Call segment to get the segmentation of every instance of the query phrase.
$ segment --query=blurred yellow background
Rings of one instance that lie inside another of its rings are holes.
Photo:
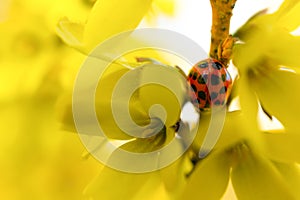
[[[84,56],[63,44],[55,32],[56,24],[61,17],[66,15],[75,20],[84,19],[94,3],[90,0],[67,0],[63,1],[55,0],[45,0],[41,1],[31,0],[24,1],[16,0],[0,0],[0,7],[0,131],[0,198],[12,200],[17,199],[81,199],[82,192],[86,185],[98,174],[100,165],[93,159],[84,160],[81,156],[84,149],[77,135],[69,132],[63,131],[59,122],[62,107],[60,98],[71,91],[74,78]]]

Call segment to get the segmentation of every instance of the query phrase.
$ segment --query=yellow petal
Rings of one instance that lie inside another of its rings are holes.
[[[172,199],[177,199],[181,195],[185,185],[186,181],[186,176],[191,169],[191,165],[190,161],[188,157],[184,155],[180,157],[177,156],[175,160],[167,164],[167,166],[159,170],[160,175],[166,190]],[[121,148],[131,152],[142,153],[158,150],[164,147],[165,137],[166,136],[161,133],[155,137],[147,139],[138,139],[134,141],[125,144],[120,147]],[[166,156],[178,155],[182,154],[183,148],[183,143],[180,142],[180,140],[177,140],[175,145],[169,149],[168,155],[157,154],[157,160],[152,160],[158,162],[158,166],[165,163],[162,159],[166,159]],[[170,129],[166,131],[174,132],[174,130]]]
[[[152,83],[142,86],[139,90],[139,97],[142,104],[147,111],[151,111],[153,116],[159,118],[164,121],[167,127],[173,126],[178,120],[180,116],[181,111],[181,107],[186,99],[186,90],[187,86],[185,77],[179,73],[177,69],[172,67],[163,66],[152,64],[148,64],[143,69],[143,73],[141,77],[141,83]],[[156,105],[156,107],[152,106]]]
[[[188,156],[186,155],[189,153],[185,153],[175,161],[175,162],[168,166],[160,170],[160,174],[165,186],[166,190],[169,194],[171,197],[171,199],[180,199],[181,196],[184,189],[186,185],[186,177],[190,172],[193,166]],[[177,145],[172,148],[172,152],[180,154],[182,152],[183,148],[183,144],[178,142]]]
[[[139,166],[136,173],[128,173],[116,170],[109,167],[104,167],[99,175],[85,190],[84,194],[87,198],[98,199],[132,199],[136,200],[141,199],[145,199],[149,200],[154,199],[169,199],[169,195],[166,191],[160,175],[161,172],[157,170],[152,172],[144,173],[137,173],[142,170]],[[140,158],[143,162],[144,165],[150,164],[143,158],[151,158],[150,165],[156,166],[160,159],[159,154],[154,158],[147,157],[146,153],[157,150],[157,148],[164,143],[165,133],[161,132],[157,136],[150,139],[137,139],[133,141],[120,146],[120,148],[128,152],[138,154],[136,153],[140,153]],[[109,158],[108,163],[114,162],[113,160],[119,163],[123,163],[124,169],[132,164],[133,168],[138,164],[135,162],[126,160],[126,158],[121,158],[117,156],[119,156],[118,151],[114,151]],[[167,166],[164,170],[170,169]],[[123,159],[122,161],[119,159]]]
[[[56,30],[57,33],[66,44],[70,46],[75,48],[80,49],[82,45],[83,35],[84,29],[84,25],[82,24],[77,23],[69,21],[67,18],[63,18],[58,22]]]
[[[290,35],[290,31],[287,29],[292,29],[291,26],[298,27],[299,25],[299,21],[296,16],[292,16],[290,22],[282,16],[276,16],[280,14],[267,15],[260,13],[247,22],[244,26],[239,29],[235,35],[241,39],[245,44],[241,45],[237,45],[234,49],[233,61],[239,69],[248,68],[262,68],[265,66],[261,66],[266,60],[269,62],[271,61],[275,66],[278,65],[299,66],[299,60],[296,58],[300,50],[299,47],[300,41],[297,37]],[[295,13],[300,16],[298,11],[300,8],[300,4],[296,4],[298,5],[292,9],[298,10]],[[281,18],[286,21],[278,24]],[[297,25],[290,25],[293,23],[291,22],[298,23]],[[270,69],[261,69],[267,71]]]
[[[130,0],[126,1],[114,0],[109,1],[105,0],[98,0],[94,5],[88,18],[85,24],[77,23],[69,21],[64,18],[59,21],[57,27],[57,32],[60,37],[69,45],[87,54],[99,44],[114,35],[125,31],[134,30],[138,25],[148,11],[151,5],[152,0]]]
[[[138,25],[150,7],[152,0],[129,0],[125,1],[117,0],[109,0],[111,1],[103,0],[98,0],[94,5],[86,25],[85,28],[83,40],[84,46],[88,49],[93,49],[97,45],[106,39],[112,36],[121,32],[135,29]]]
[[[118,139],[128,139],[133,136],[128,135],[122,131],[121,127],[116,123],[112,109],[112,100],[114,91],[117,84],[121,77],[130,70],[118,64],[112,64],[104,73],[102,77],[99,81],[98,86],[96,93],[96,109],[98,120],[104,132],[108,137]],[[134,94],[129,103],[121,99],[116,99],[116,100],[121,108],[129,108],[131,116],[129,116],[124,116],[124,120],[131,120],[132,117],[135,122],[140,125],[145,125],[150,122],[147,112],[144,109],[140,102],[140,99]],[[134,82],[136,82],[140,79],[137,76],[136,79],[127,80],[129,81],[125,84],[128,86]]]
[[[239,101],[241,109],[245,117],[246,118],[243,119],[248,121],[250,126],[252,126],[252,131],[257,130],[257,121],[258,105],[258,101],[255,92],[251,86],[252,86],[248,74],[245,74],[245,70],[243,74],[242,72],[240,75],[241,76],[239,80],[235,82],[237,90],[237,91],[239,95]]]
[[[295,199],[280,173],[271,162],[264,157],[248,149],[243,149],[240,153],[240,159],[237,163],[233,168],[231,177],[235,192],[239,200],[251,200],[256,199],[260,200],[271,199],[275,200],[288,199]]]
[[[145,183],[141,181],[143,178],[139,179],[140,176],[150,179],[154,178],[158,175],[160,175],[162,183],[166,190],[165,191],[171,199],[178,198],[182,191],[184,187],[186,175],[190,168],[189,164],[189,159],[184,156],[180,157],[178,156],[171,162],[165,164],[165,159],[170,160],[170,157],[175,154],[176,155],[181,154],[183,150],[183,144],[177,139],[176,144],[171,147],[167,153],[163,152],[155,153],[156,156],[148,155],[147,154],[162,148],[165,140],[165,133],[162,132],[154,137],[145,139],[137,139],[133,141],[120,146],[120,148],[129,152],[140,153],[140,160],[142,160],[142,165],[138,167],[136,172],[141,171],[141,167],[148,165],[154,166],[153,170],[160,170],[153,172],[149,173],[145,173],[138,175],[114,171],[115,170],[105,169],[99,176],[109,176],[107,175],[101,175],[104,173],[113,173],[111,174],[119,173],[121,176],[128,177],[128,183],[132,179],[138,179],[142,182],[139,185],[139,190],[136,192],[143,194],[139,191],[144,189],[140,185]],[[132,169],[139,165],[134,161],[125,160],[121,161],[122,160],[117,158],[117,162],[121,162],[124,164],[123,167],[126,166]],[[149,193],[154,194],[155,188],[149,188],[149,191],[145,190],[143,196],[144,195],[150,197]],[[114,156],[118,156],[117,151],[116,151],[111,155],[110,159],[114,159]],[[133,195],[132,194],[132,198],[138,199],[139,198]],[[165,167],[161,169],[158,168],[161,166]],[[99,185],[99,181],[95,184]],[[147,188],[149,185],[147,182]],[[112,179],[115,177],[111,177]],[[168,130],[171,131],[175,130]],[[110,162],[111,160],[107,161]],[[141,198],[144,199],[145,197]]]
[[[99,121],[102,126],[109,129],[119,129],[117,124],[114,122],[116,116],[112,116],[115,111],[123,125],[129,125],[132,118],[137,125],[144,126],[148,124],[150,119],[161,121],[167,128],[176,124],[179,118],[181,107],[185,98],[186,82],[184,78],[175,68],[151,64],[147,64],[132,71],[121,67],[120,70],[109,74],[108,75],[104,74],[104,78],[100,80],[97,92],[97,94],[99,105],[97,108]],[[113,130],[111,130],[107,133],[112,136],[121,131],[110,132]],[[112,110],[110,103],[114,100],[115,104],[112,105],[118,110]],[[130,116],[126,114],[126,108],[129,106]],[[136,127],[129,127],[130,131]],[[118,82],[119,80],[123,81],[122,83]],[[135,93],[135,86],[137,90]],[[124,74],[127,70],[128,73]],[[113,66],[112,69],[116,69]],[[129,105],[127,104],[129,100]]]
[[[229,182],[230,167],[230,163],[228,161],[228,155],[225,153],[217,153],[210,155],[204,159],[199,161],[196,166],[189,178],[188,176],[187,184],[185,190],[181,199],[185,199],[194,200],[202,199],[219,200],[223,195],[226,189]]]
[[[237,37],[243,41],[247,39],[249,39],[249,34],[252,34],[254,30],[255,32],[257,29],[259,24],[257,24],[257,21],[263,20],[265,18],[267,10],[265,9],[259,11],[252,16],[239,28],[238,29],[234,34],[235,37]]]
[[[178,121],[182,105],[185,99],[186,83],[185,79],[175,68],[153,64],[146,64],[140,67],[130,70],[122,65],[112,64],[102,75],[98,83],[95,102],[96,110],[98,121],[105,134],[110,138],[119,139],[129,139],[133,137],[148,137],[142,135],[153,129],[150,133],[154,133],[163,127],[157,125],[163,125],[167,128],[174,126]],[[91,116],[86,116],[85,127],[89,126]],[[95,64],[99,63],[95,61],[95,63],[91,62],[91,67]],[[173,137],[174,132],[166,137]],[[82,99],[85,95],[84,90],[82,92]],[[86,110],[82,109],[82,117]],[[84,105],[77,107],[84,108]],[[154,127],[153,121],[157,126]],[[89,90],[87,86],[87,91]]]
[[[298,3],[300,2],[297,0],[284,0],[281,5],[280,8],[275,12],[279,14],[279,15],[283,15],[287,13]]]
[[[298,92],[300,84],[298,75],[300,63],[297,58],[300,51],[300,41],[298,37],[295,37],[289,34],[286,30],[272,27],[266,28],[270,25],[267,22],[271,23],[270,26],[276,22],[271,20],[267,20],[270,16],[260,16],[261,20],[264,17],[266,20],[254,25],[253,26],[254,31],[249,30],[248,37],[243,45],[236,46],[234,58],[234,62],[240,71],[241,78],[245,77],[249,80],[248,84],[255,90],[262,105],[269,114],[273,115],[281,121],[286,128],[293,128],[297,126],[297,122],[300,119],[293,113],[297,113],[300,93]],[[291,92],[291,89],[286,88],[293,88],[295,92]],[[259,26],[258,29],[255,25]]]
[[[175,14],[174,13],[175,8],[176,0],[154,0],[154,6],[156,6],[159,10],[165,14],[171,15]]]
[[[281,6],[275,14],[276,15],[278,15],[278,19],[279,19],[277,23],[281,26],[285,28],[289,31],[292,31],[296,29],[300,24],[299,19],[300,21],[300,5],[299,1],[295,0],[285,0]]]
[[[87,198],[96,199],[94,200],[101,199],[117,200],[122,199],[145,199],[149,200],[157,198],[162,200],[167,199],[167,195],[161,186],[162,183],[158,172],[139,174],[134,174],[117,171],[107,167],[104,168],[99,175],[85,190],[84,194]]]
[[[268,113],[274,116],[283,124],[286,129],[298,130],[298,126],[300,118],[299,114],[296,114],[300,112],[299,101],[300,103],[300,78],[299,74],[288,71],[290,69],[282,67],[282,69],[272,71],[264,76],[258,78],[252,83],[263,106]]]
[[[289,164],[274,162],[275,166],[279,171],[285,180],[288,186],[293,193],[297,198],[295,199],[299,199],[300,197],[300,192],[299,188],[300,182],[300,170],[299,165],[293,164]]]
[[[121,139],[125,139],[132,138],[122,132],[115,123],[111,110],[111,98],[114,86],[118,80],[122,75],[128,71],[128,69],[124,67],[119,65],[113,64],[105,73],[100,80],[98,88],[97,88],[95,101],[96,103],[95,107],[99,123],[100,123],[103,130],[107,135],[108,137]],[[63,108],[62,121],[63,127],[68,130],[76,132],[73,115],[72,104],[72,96],[70,95],[60,101],[60,107]],[[90,126],[89,120],[85,120],[85,126]],[[81,115],[87,115],[83,108]],[[85,91],[82,91],[82,96],[84,96]],[[93,116],[85,116],[87,119]]]
[[[300,150],[299,146],[300,140],[300,136],[297,132],[297,134],[283,133],[264,133],[262,137],[263,137],[264,142],[265,146],[265,153],[267,157],[273,160],[280,162],[287,162],[291,163],[296,162],[300,163]]]
[[[217,139],[215,146],[211,146],[210,149],[207,149],[209,153],[212,150],[216,150],[218,151],[227,149],[239,142],[243,141],[247,141],[249,143],[254,144],[258,148],[262,146],[261,142],[259,132],[256,125],[256,118],[254,119],[255,121],[249,119],[249,116],[244,113],[246,112],[240,111],[233,112],[228,112],[226,115],[225,121],[223,125],[222,131]],[[208,134],[219,134],[215,132],[207,132],[210,125],[210,120],[219,120],[217,119],[211,119],[211,115],[201,115],[200,120],[198,132],[194,141],[193,147],[197,152],[201,149],[206,150],[202,146],[205,137],[209,137]],[[199,152],[205,154],[208,152]]]
[[[125,150],[130,152],[141,153],[145,153],[157,150],[159,150],[159,148],[162,148],[166,140],[166,129],[164,128],[158,133],[156,135],[149,138],[137,138],[136,140],[128,142],[120,147],[121,148]]]
[[[274,35],[273,41],[275,41],[275,37],[276,38],[280,37],[282,39],[280,41],[276,43],[276,47],[274,44],[274,49],[269,56],[271,58],[275,60],[278,64],[293,67],[297,67],[298,69],[300,65],[300,61],[295,57],[300,51],[300,46],[299,48],[300,42],[300,38],[287,34],[283,34],[278,33],[277,35]]]
[[[186,176],[191,167],[192,167],[190,161],[186,156],[183,156],[169,166],[160,170],[160,174],[167,192],[171,198],[172,199],[180,199],[181,196],[184,189],[186,185]]]

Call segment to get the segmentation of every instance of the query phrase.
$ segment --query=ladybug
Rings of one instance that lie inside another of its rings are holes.
[[[211,106],[218,106],[216,107],[224,106],[229,96],[232,85],[232,80],[229,73],[226,68],[221,62],[217,60],[212,58],[208,58],[199,62],[194,65],[187,76],[187,80],[190,86],[189,94],[194,104],[198,106],[201,111],[210,110]]]

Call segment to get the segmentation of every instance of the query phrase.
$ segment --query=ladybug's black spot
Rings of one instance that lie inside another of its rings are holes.
[[[222,68],[222,64],[218,62],[213,62],[212,65],[213,68],[219,70]]]
[[[219,93],[222,94],[226,93],[227,89],[224,85],[220,90]]]
[[[226,80],[226,75],[224,74],[222,74],[222,81],[225,82]]]
[[[211,77],[211,84],[214,85],[218,85],[220,82],[219,76],[212,74]]]
[[[203,77],[201,74],[198,78],[198,80],[197,80],[199,84],[206,84],[208,76],[207,75],[203,75]]]
[[[196,80],[198,75],[197,71],[196,73],[195,71],[192,77],[193,80]]]
[[[194,92],[197,92],[197,89],[195,85],[193,84],[191,84],[191,88],[192,88]]]
[[[216,105],[220,105],[222,103],[218,100],[213,103]]]
[[[201,91],[199,91],[198,94],[198,98],[203,99],[201,100],[206,100],[206,96],[205,92]]]
[[[192,72],[190,72],[188,76],[190,79],[192,76]]]
[[[204,107],[205,108],[210,108],[210,102],[208,101],[206,101],[206,103]]]
[[[210,96],[211,98],[211,100],[213,100],[217,98],[218,94],[219,93],[213,92],[212,92]]]
[[[198,64],[198,67],[203,68],[207,68],[208,67],[208,63],[206,62],[202,62]]]

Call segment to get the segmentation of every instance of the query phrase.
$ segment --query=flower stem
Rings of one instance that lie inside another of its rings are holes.
[[[237,0],[210,0],[212,9],[212,21],[211,38],[210,57],[217,59],[221,59],[219,58],[218,57],[218,49],[220,45],[229,35],[230,20],[232,15],[232,11],[235,5],[236,1]],[[228,63],[223,63],[226,64]]]

